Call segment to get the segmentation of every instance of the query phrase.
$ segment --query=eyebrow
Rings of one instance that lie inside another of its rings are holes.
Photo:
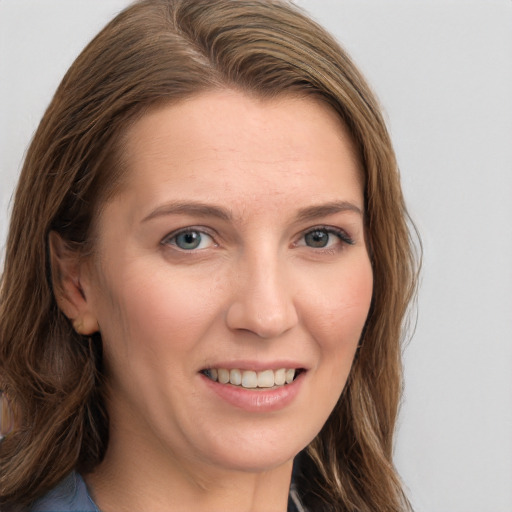
[[[300,209],[297,215],[297,221],[307,221],[339,213],[348,212],[354,212],[362,216],[363,214],[362,210],[356,205],[347,201],[334,201],[323,204],[310,206]]]
[[[145,222],[158,217],[176,214],[186,214],[204,217],[214,217],[223,220],[228,221],[232,220],[232,215],[230,211],[221,207],[198,202],[173,202],[162,205],[154,210],[141,221]]]
[[[214,217],[226,221],[230,221],[234,218],[232,214],[228,209],[221,207],[199,202],[171,202],[163,205],[157,208],[143,218],[142,222],[146,222],[155,218],[163,216],[185,214],[203,217]],[[308,221],[327,216],[345,212],[354,212],[362,216],[362,211],[359,207],[352,203],[347,201],[334,201],[323,204],[310,206],[300,209],[296,216],[296,220],[300,222]]]

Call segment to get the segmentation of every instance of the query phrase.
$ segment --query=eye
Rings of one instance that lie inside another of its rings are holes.
[[[205,249],[214,245],[215,245],[212,237],[208,234],[197,229],[186,229],[165,238],[162,242],[162,244],[166,244],[173,245],[184,251],[188,251]]]
[[[304,234],[303,239],[304,243],[300,243],[297,245],[304,245],[313,248],[323,249],[332,247],[334,245],[342,243],[353,245],[354,241],[342,230],[330,227],[315,228],[309,231]]]

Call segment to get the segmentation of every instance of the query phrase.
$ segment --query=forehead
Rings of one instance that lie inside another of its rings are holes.
[[[231,191],[231,201],[246,201],[260,193],[277,197],[295,195],[303,200],[309,195],[353,194],[362,200],[361,171],[352,138],[338,114],[322,101],[312,96],[298,96],[284,95],[270,99],[263,99],[230,90],[220,90],[200,94],[174,104],[159,107],[146,114],[130,127],[124,139],[125,191],[137,192],[140,200],[156,201],[163,200],[170,194],[175,196],[195,194],[206,200],[217,199]]]
[[[324,130],[322,136],[339,139],[353,151],[355,159],[357,153],[351,134],[339,114],[318,95],[289,94],[283,93],[275,97],[268,98],[229,89],[214,90],[193,95],[174,103],[162,104],[152,108],[129,127],[123,138],[126,142],[125,155],[133,161],[137,156],[151,149],[146,136],[150,133],[171,136],[177,133],[184,136],[192,134],[197,137],[204,135],[211,137],[211,142],[224,146],[230,143],[243,141],[245,135],[252,136],[251,127],[259,131],[261,142],[266,142],[263,135],[270,130],[282,130],[282,137],[275,142],[279,144],[285,140],[288,132],[293,129],[300,130],[306,128],[306,123],[311,127],[310,135],[316,130]],[[238,133],[235,139],[229,140],[238,126],[247,129]],[[252,143],[257,143],[259,139],[252,139]]]

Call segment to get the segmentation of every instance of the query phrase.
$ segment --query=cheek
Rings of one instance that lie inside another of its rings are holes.
[[[179,271],[171,273],[165,267],[161,269],[133,264],[124,272],[111,275],[108,283],[104,282],[102,290],[108,289],[99,307],[100,325],[104,323],[106,330],[102,332],[107,352],[117,359],[121,358],[131,365],[136,365],[145,360],[158,360],[167,353],[185,352],[194,348],[196,340],[200,338],[200,333],[208,328],[208,320],[211,316],[212,302],[208,290],[196,283],[189,275],[181,276]]]
[[[370,261],[366,258],[351,266],[349,271],[339,273],[337,280],[334,275],[324,288],[324,292],[319,294],[314,306],[315,314],[309,315],[310,329],[314,334],[323,358],[332,360],[333,371],[341,366],[350,368],[351,363],[367,318],[371,302],[373,289],[373,277]]]
[[[111,274],[108,284],[104,282],[103,291],[108,290],[98,311],[106,328],[102,332],[105,365],[111,394],[116,397],[115,404],[110,404],[110,414],[125,414],[128,407],[129,414],[140,410],[143,418],[170,412],[161,405],[171,401],[169,389],[169,374],[178,382],[185,382],[190,371],[190,367],[205,321],[200,322],[198,311],[204,310],[192,286],[184,287],[178,278],[170,280],[165,272],[159,273],[132,264],[127,272]]]
[[[312,420],[316,418],[312,431],[316,435],[333,410],[343,391],[350,373],[356,351],[368,314],[372,298],[373,280],[371,265],[367,258],[361,257],[348,265],[338,268],[327,276],[317,276],[317,284],[322,286],[310,291],[309,297],[317,296],[315,300],[309,300],[308,313],[303,317],[307,319],[307,327],[314,340],[318,357],[311,375],[310,416]]]

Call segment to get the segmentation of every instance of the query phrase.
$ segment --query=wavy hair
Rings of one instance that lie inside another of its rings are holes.
[[[374,276],[373,302],[346,388],[321,432],[300,455],[298,490],[305,507],[313,511],[397,512],[410,509],[392,462],[392,440],[402,387],[401,344],[404,317],[416,287],[417,265],[392,145],[376,99],[350,58],[327,32],[296,7],[282,0],[142,0],[125,9],[92,40],[72,65],[59,86],[28,149],[14,201],[0,292],[0,385],[16,405],[18,428],[0,443],[0,505],[5,508],[26,506],[57,484],[70,470],[90,471],[102,460],[108,441],[108,417],[103,398],[101,337],[79,337],[58,307],[53,293],[48,251],[48,234],[53,230],[79,251],[93,251],[92,228],[102,205],[115,193],[123,175],[123,137],[129,125],[159,104],[176,102],[204,91],[227,87],[268,98],[291,93],[318,96],[340,115],[355,142],[363,174],[366,226]]]

